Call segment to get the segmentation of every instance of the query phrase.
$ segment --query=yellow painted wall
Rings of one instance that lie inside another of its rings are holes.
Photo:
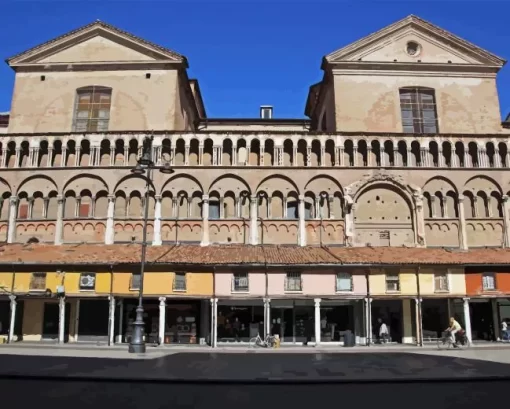
[[[30,284],[32,273],[22,272],[17,272],[15,276],[15,280],[14,289],[15,292],[29,292],[30,288]],[[51,290],[52,292],[56,292],[57,286],[64,284],[64,273],[48,272],[46,278],[46,288]]]
[[[371,270],[369,279],[370,285],[370,291],[372,295],[388,295],[395,294],[392,292],[388,293],[386,290],[386,272],[383,268],[379,270]],[[416,295],[417,292],[416,277],[415,271],[411,269],[402,269],[399,274],[400,280],[400,290],[399,295]]]
[[[466,289],[465,278],[463,269],[452,269],[448,270],[442,269],[436,269],[431,268],[429,269],[420,269],[420,293],[422,296],[431,295],[445,294],[466,295]],[[449,276],[449,293],[435,293],[434,278],[435,272],[448,272]]]
[[[108,272],[96,272],[96,278],[95,291],[84,291],[80,290],[80,280],[81,272],[66,272],[64,281],[65,285],[66,294],[70,295],[71,294],[90,293],[101,294],[106,295],[110,293],[111,281],[111,274]]]
[[[44,304],[48,302],[58,303],[55,301],[50,301],[42,299],[30,299],[24,301],[24,308],[22,329],[23,335],[23,340],[28,341],[40,341],[42,338],[42,332],[44,313]],[[75,328],[77,308],[77,300],[73,299],[66,299],[66,307],[70,308],[69,338],[69,342],[75,341]]]
[[[44,300],[25,300],[24,305],[23,323],[22,327],[23,331],[23,340],[30,341],[37,341],[41,340],[41,336],[43,320],[44,310]]]
[[[12,278],[13,274],[11,273],[0,273],[0,288],[2,288],[8,291],[12,290],[11,289],[12,283]]]
[[[213,293],[213,273],[207,272],[187,273],[187,291],[183,292],[179,291],[173,292],[173,284],[175,273],[171,272],[146,272],[144,275],[144,295],[172,295],[211,296]],[[138,290],[130,290],[131,276],[131,272],[115,272],[113,282],[113,293],[119,295],[126,294],[136,295]]]

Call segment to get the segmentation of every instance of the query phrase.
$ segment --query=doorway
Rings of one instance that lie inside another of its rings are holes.
[[[108,341],[109,310],[109,300],[84,300],[80,300],[78,334],[78,340],[83,341]]]
[[[471,331],[473,340],[494,341],[495,337],[492,307],[490,300],[473,300],[469,303],[471,319]]]
[[[374,300],[372,303],[372,309],[371,313],[372,319],[373,339],[377,339],[378,331],[379,327],[378,322],[379,317],[387,326],[389,331],[391,342],[402,343],[403,337],[403,313],[402,300]]]
[[[44,305],[43,326],[42,331],[42,340],[58,340],[59,318],[59,304],[54,302],[46,302]],[[70,303],[65,303],[64,337],[64,342],[68,342],[69,338],[70,310]]]

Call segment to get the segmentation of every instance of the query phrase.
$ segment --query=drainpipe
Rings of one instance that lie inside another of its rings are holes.
[[[418,338],[418,346],[423,347],[423,336],[422,313],[422,304],[421,293],[419,275],[421,267],[422,266],[418,266],[416,270],[417,290],[417,297],[418,297],[416,306],[417,308],[418,328],[419,334],[417,334]]]

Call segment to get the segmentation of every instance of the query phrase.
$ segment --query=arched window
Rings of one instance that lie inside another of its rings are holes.
[[[438,127],[436,106],[435,93],[433,89],[416,87],[414,88],[400,88],[400,100],[403,128],[403,132],[408,133],[438,133]]]
[[[112,88],[96,86],[78,88],[76,98],[73,125],[73,132],[102,132],[108,130],[110,116],[111,98]]]

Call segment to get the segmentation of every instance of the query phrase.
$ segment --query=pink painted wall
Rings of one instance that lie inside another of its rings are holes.
[[[338,295],[344,292],[336,292],[336,272],[320,272],[318,271],[313,273],[302,273],[302,295]],[[286,274],[282,272],[283,273],[270,273],[268,280],[268,293],[270,296],[287,295],[290,293],[284,291],[284,286]],[[345,294],[354,295],[366,295],[367,288],[365,276],[362,274],[353,274],[353,292],[345,292]]]
[[[264,297],[265,295],[265,272],[257,273],[249,273],[249,293],[232,292],[232,280],[233,274],[230,272],[221,273],[216,272],[215,277],[215,293],[217,297],[223,296],[227,296],[232,297],[237,295],[240,297],[252,296],[254,295]]]

